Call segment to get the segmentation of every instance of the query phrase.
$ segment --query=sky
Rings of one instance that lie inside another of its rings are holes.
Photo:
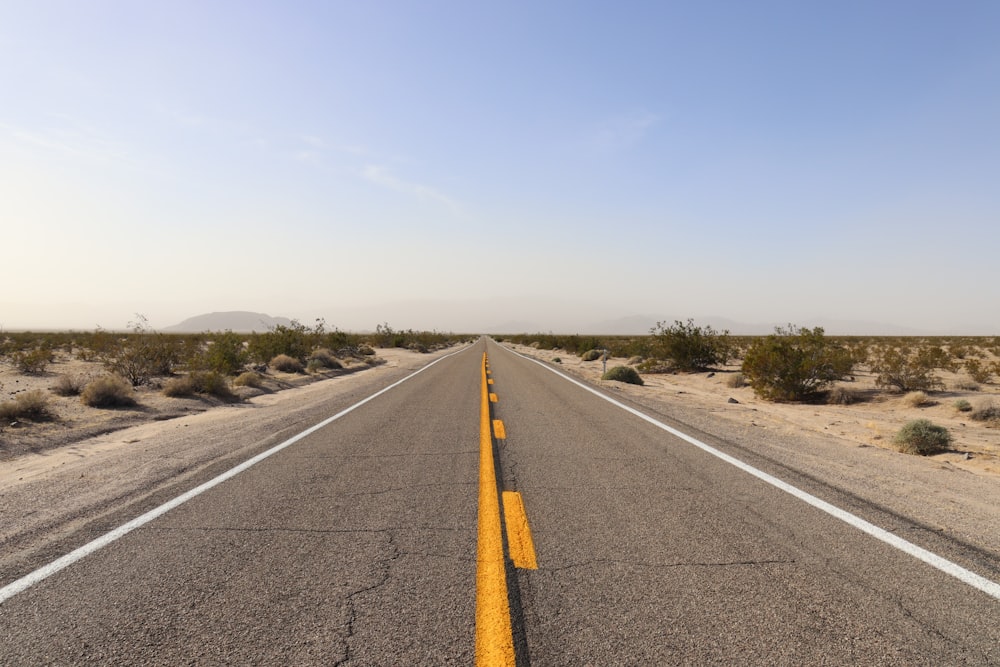
[[[156,328],[207,312],[247,310],[361,331],[386,321],[396,329],[580,331],[640,315],[651,322],[708,318],[860,330],[873,324],[920,333],[1000,334],[1000,2],[910,0],[618,2],[214,1],[0,0],[0,328],[123,328],[140,313]]]

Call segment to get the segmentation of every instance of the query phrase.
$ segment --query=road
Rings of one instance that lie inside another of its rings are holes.
[[[1000,601],[638,417],[491,342],[481,341],[411,376],[354,409],[344,395],[317,409],[310,423],[341,416],[0,603],[0,665],[66,664],[465,665],[484,663],[502,637],[483,635],[484,578],[482,498],[516,491],[524,507],[538,569],[512,565],[510,537],[502,539],[501,581],[514,662],[523,665],[777,664],[1000,664]],[[996,581],[1000,566],[993,554],[968,554],[959,546],[931,540],[922,545]],[[99,537],[149,508],[83,526],[73,546]],[[488,447],[496,460],[483,467],[483,352],[489,359]],[[505,494],[500,505],[509,528],[513,497]],[[886,517],[891,533],[906,532],[898,517]],[[851,507],[878,522],[878,508]],[[837,499],[836,489],[812,488],[809,492]]]

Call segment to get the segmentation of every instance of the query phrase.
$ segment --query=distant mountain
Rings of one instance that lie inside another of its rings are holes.
[[[164,332],[175,333],[198,333],[208,331],[223,331],[230,330],[236,332],[263,332],[273,328],[278,325],[287,326],[291,325],[291,320],[283,317],[272,317],[266,314],[243,311],[229,311],[204,314],[189,318],[178,324],[163,329]]]

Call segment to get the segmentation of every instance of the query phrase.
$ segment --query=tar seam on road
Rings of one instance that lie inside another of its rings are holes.
[[[1000,584],[984,577],[936,554],[914,544],[847,511],[842,509],[698,440],[608,396],[585,384],[537,360],[505,348],[501,348],[536,364],[608,402],[761,480],[891,546],[896,548],[1000,601]]]
[[[16,580],[0,589],[0,604],[28,588],[119,539],[127,534],[201,494],[328,425],[449,357],[465,351],[460,350],[443,356],[433,361],[407,376],[311,427],[258,455],[154,509],[149,511],[46,565]]]

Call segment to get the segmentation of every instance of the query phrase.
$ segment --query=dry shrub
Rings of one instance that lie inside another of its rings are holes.
[[[42,391],[36,389],[19,394],[14,400],[0,403],[0,419],[7,421],[14,421],[18,419],[36,421],[44,421],[52,417],[48,404],[49,397]]]
[[[827,394],[827,403],[831,405],[850,405],[861,401],[861,394],[857,391],[848,387],[836,386]]]
[[[66,375],[62,375],[57,380],[50,390],[57,395],[65,397],[76,396],[80,395],[83,389],[83,385],[80,379]]]
[[[958,390],[965,391],[976,392],[980,391],[981,387],[979,384],[973,381],[966,380],[962,380],[955,383],[954,388]]]
[[[261,388],[263,385],[263,378],[256,372],[249,371],[243,373],[236,378],[232,383],[236,386],[245,386],[255,388]]]
[[[130,407],[136,405],[133,389],[130,383],[119,376],[113,375],[105,375],[89,383],[83,390],[81,394],[81,399],[84,404],[90,407],[105,408]]]
[[[231,390],[225,376],[213,371],[196,371],[184,377],[176,378],[169,380],[163,390],[164,394],[171,397],[187,397],[197,394],[207,394],[226,401],[234,401],[236,397]]]
[[[279,371],[293,373],[302,373],[304,370],[303,364],[299,360],[287,355],[280,354],[271,359],[269,366]]]
[[[951,441],[951,435],[944,427],[934,424],[926,419],[917,419],[909,422],[903,426],[893,439],[893,443],[897,450],[904,453],[920,455],[929,455],[946,450]]]
[[[732,388],[741,388],[746,386],[747,384],[745,376],[741,373],[737,372],[726,377],[725,384],[726,386]]]
[[[596,349],[588,350],[581,354],[581,359],[584,361],[594,361],[600,359],[602,356],[602,352]]]
[[[925,392],[921,391],[914,391],[906,394],[903,399],[906,404],[912,407],[924,407],[932,404],[933,403]]]
[[[308,359],[309,364],[316,368],[335,369],[339,369],[343,367],[341,363],[336,359],[332,351],[321,347],[313,352]]]
[[[973,409],[973,407],[969,401],[964,399],[959,399],[954,402],[953,406],[957,411],[962,412],[971,412]]]
[[[48,347],[40,347],[32,350],[17,352],[12,355],[12,359],[19,372],[26,375],[39,375],[44,373],[47,367],[53,360],[53,353]]]
[[[169,397],[181,398],[193,396],[195,393],[194,383],[189,375],[184,377],[173,378],[166,382],[163,389],[163,394]]]
[[[1000,420],[1000,407],[988,400],[978,404],[971,412],[970,416],[973,420],[980,421],[989,421]]]

